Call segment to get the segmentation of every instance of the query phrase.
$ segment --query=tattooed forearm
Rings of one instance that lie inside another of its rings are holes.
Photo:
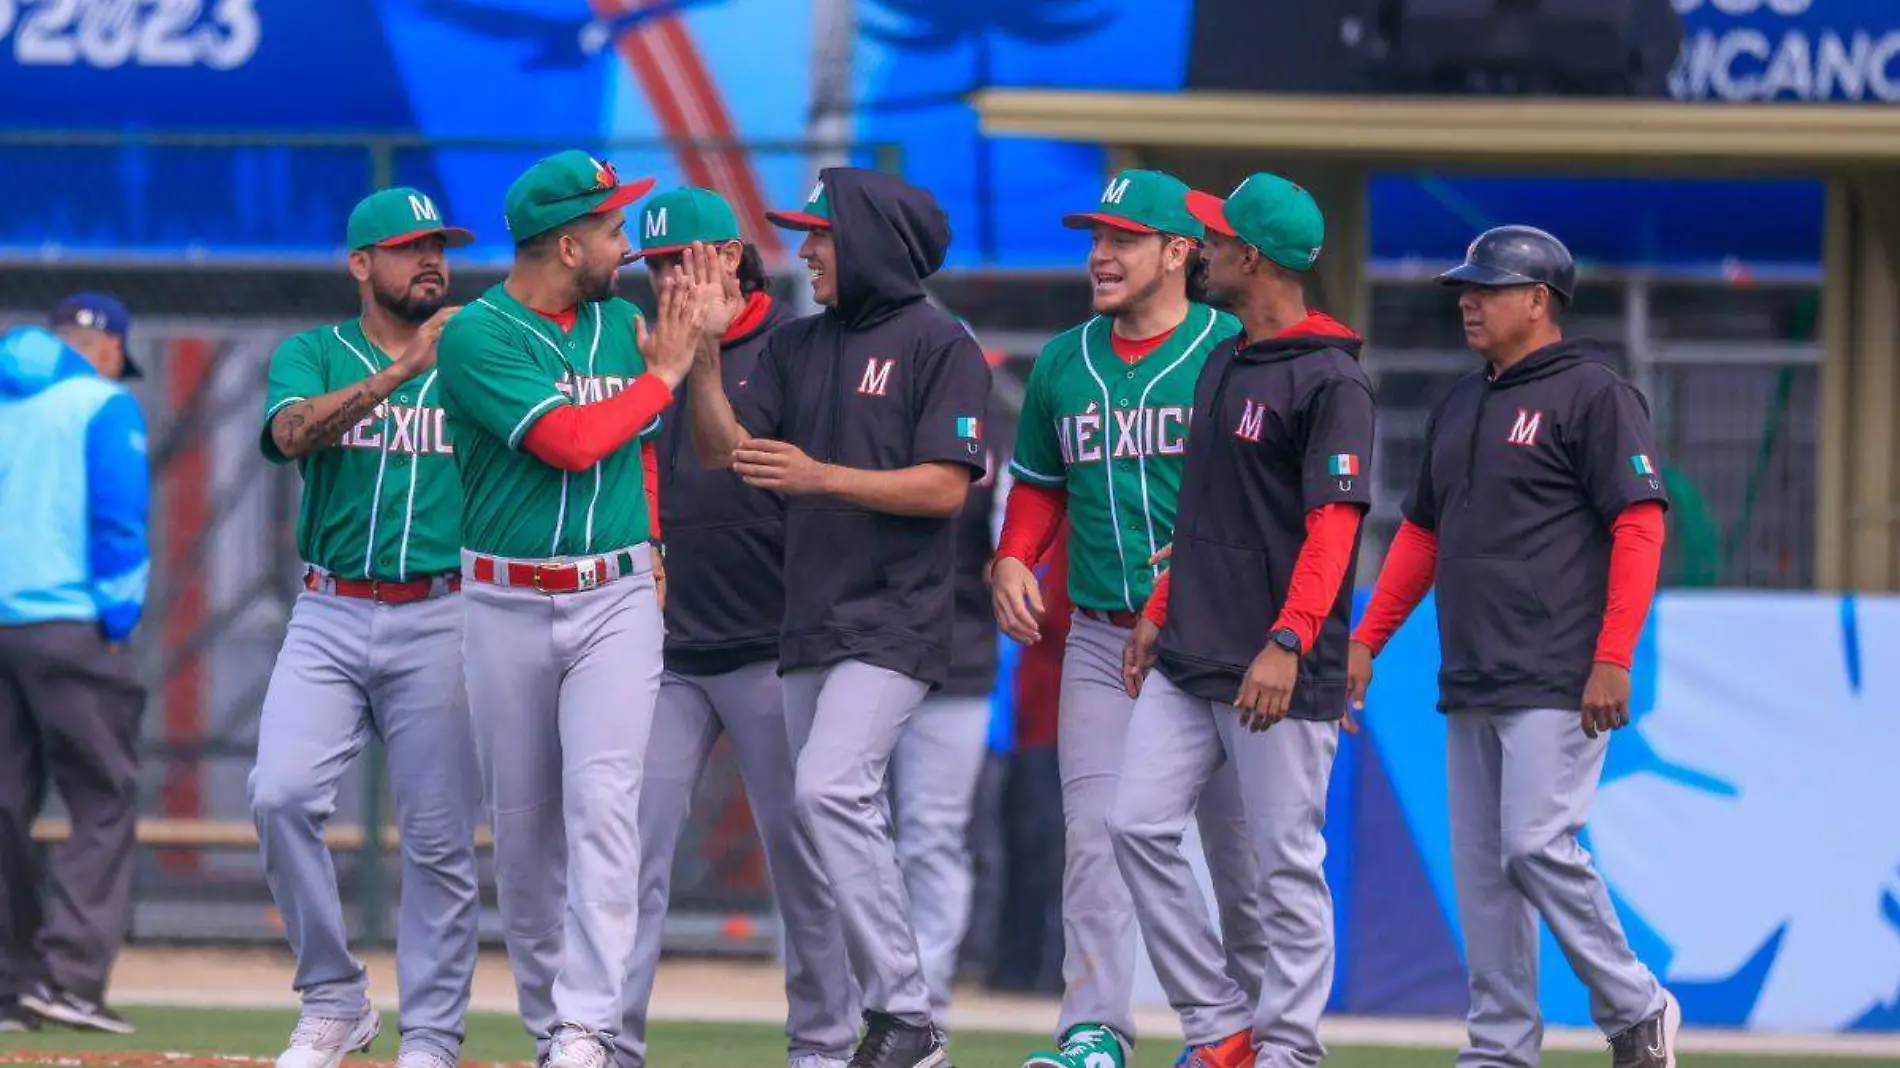
[[[332,446],[389,394],[390,389],[385,387],[382,374],[337,391],[291,405],[276,415],[270,424],[273,443],[285,457],[296,459]]]

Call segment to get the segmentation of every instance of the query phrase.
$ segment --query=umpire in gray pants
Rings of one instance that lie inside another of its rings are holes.
[[[32,1030],[44,1019],[83,1028],[129,1034],[133,1027],[103,1004],[106,985],[129,924],[137,810],[136,740],[145,697],[125,645],[142,612],[148,568],[146,529],[149,488],[145,426],[136,400],[117,380],[139,375],[123,349],[129,316],[116,299],[83,293],[64,302],[53,312],[52,329],[22,328],[0,337],[0,516],[0,702],[0,1033]],[[71,834],[52,851],[50,872],[39,870],[31,833],[50,779],[66,804]],[[50,875],[50,897],[42,898],[41,875]]]

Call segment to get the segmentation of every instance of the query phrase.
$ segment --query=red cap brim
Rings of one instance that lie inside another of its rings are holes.
[[[432,235],[441,235],[447,248],[461,248],[473,243],[475,238],[472,232],[458,227],[428,227],[393,236],[375,243],[375,247],[384,248],[396,248]]]
[[[800,211],[785,212],[775,211],[768,211],[765,216],[772,224],[784,229],[803,231],[818,230],[828,230],[832,228],[832,221],[826,218]]]
[[[639,260],[650,257],[681,253],[690,246],[685,243],[651,248],[633,250],[629,257],[629,262]]]
[[[1098,224],[1124,231],[1139,234],[1154,234],[1159,232],[1156,228],[1133,220],[1101,212],[1074,213],[1063,216],[1062,222],[1065,227],[1072,229],[1086,229]]]
[[[1228,237],[1236,237],[1236,232],[1227,220],[1224,211],[1225,199],[1197,190],[1190,190],[1186,196],[1186,208],[1191,215],[1209,229]]]
[[[647,194],[656,184],[657,178],[647,177],[616,187],[600,204],[591,209],[590,214],[601,214],[625,207]]]

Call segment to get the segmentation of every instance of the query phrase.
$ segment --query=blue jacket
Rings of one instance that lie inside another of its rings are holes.
[[[25,327],[0,335],[0,626],[62,621],[96,622],[111,642],[128,637],[142,612],[149,571],[147,536],[149,478],[145,422],[135,398],[121,386],[98,375],[87,361],[44,328]]]

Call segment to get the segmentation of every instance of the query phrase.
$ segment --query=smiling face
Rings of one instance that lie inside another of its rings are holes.
[[[449,275],[444,239],[438,234],[430,234],[394,247],[370,247],[351,254],[351,272],[366,287],[377,304],[399,319],[412,323],[423,323],[447,302]]]
[[[1141,233],[1099,223],[1093,227],[1093,238],[1088,263],[1093,309],[1098,315],[1121,316],[1141,307],[1173,284],[1185,285],[1185,271],[1194,246],[1188,239],[1160,233]]]
[[[808,231],[797,253],[806,265],[812,286],[814,302],[826,307],[835,307],[838,297],[835,243],[830,228],[814,228]]]
[[[619,208],[600,215],[589,217],[586,223],[572,228],[561,237],[563,261],[573,270],[577,289],[583,302],[595,302],[607,299],[615,294],[618,272],[631,255],[631,244],[627,234],[625,212]]]

